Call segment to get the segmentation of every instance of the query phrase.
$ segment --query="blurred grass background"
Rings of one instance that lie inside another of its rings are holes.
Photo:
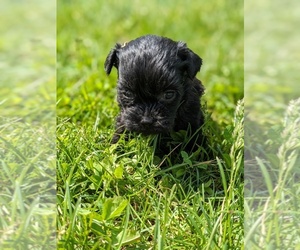
[[[299,21],[298,13],[299,9],[297,1],[291,0],[284,2],[276,0],[277,1],[256,1],[245,4],[245,77],[247,78],[245,82],[245,90],[249,111],[251,108],[251,113],[248,117],[262,124],[275,123],[281,118],[285,108],[289,101],[299,97],[298,79],[299,59],[299,47],[298,49],[299,34],[296,32]],[[263,107],[266,112],[260,112]]]
[[[103,73],[103,65],[107,54],[116,42],[124,42],[146,34],[156,34],[187,42],[188,46],[202,57],[204,61],[203,67],[199,77],[203,82],[207,90],[206,101],[210,110],[217,110],[212,114],[218,113],[218,122],[228,124],[233,114],[235,104],[243,95],[243,22],[242,15],[243,11],[240,1],[228,1],[218,0],[210,2],[178,1],[174,2],[169,0],[148,2],[135,0],[121,2],[112,0],[107,2],[97,1],[90,1],[84,4],[80,1],[61,1],[58,5],[58,32],[59,38],[57,44],[59,73],[58,78],[58,95],[60,103],[58,105],[58,114],[65,114],[73,111],[68,106],[72,98],[72,107],[82,104],[83,100],[74,96],[74,89],[84,83],[87,91],[92,95],[94,86],[102,90],[97,92],[97,105],[101,105],[104,110],[110,114],[115,107],[110,105],[106,107],[105,102],[111,102],[115,94],[116,71],[109,80]],[[231,116],[225,115],[229,111]],[[70,93],[65,96],[61,93]],[[91,112],[89,106],[87,112]],[[71,117],[75,115],[69,113]]]
[[[1,38],[0,45],[0,138],[0,249],[52,249],[56,247],[55,237],[56,217],[55,209],[56,205],[55,146],[55,117],[56,67],[55,49],[56,27],[55,23],[56,11],[55,1],[42,2],[34,0],[29,1],[2,1],[0,11],[1,20],[0,25]]]
[[[245,2],[245,135],[245,249],[300,249],[299,234],[299,195],[300,187],[299,183],[300,149],[299,104],[300,90],[298,85],[300,62],[300,55],[299,44],[300,36],[297,31],[300,20],[299,13],[300,7],[297,1],[291,0],[283,2],[277,0],[273,1],[267,0],[265,1],[257,1]]]

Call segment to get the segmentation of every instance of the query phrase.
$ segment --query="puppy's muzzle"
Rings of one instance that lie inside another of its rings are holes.
[[[155,108],[155,104],[153,107],[134,107],[124,110],[123,111],[123,116],[126,129],[133,132],[139,132],[145,134],[154,134],[164,132],[168,132],[171,128],[173,123],[170,118],[165,114],[163,114]]]
[[[156,121],[156,119],[152,117],[146,116],[142,117],[142,118],[140,122],[141,125],[145,127],[149,127],[153,126],[153,125]]]

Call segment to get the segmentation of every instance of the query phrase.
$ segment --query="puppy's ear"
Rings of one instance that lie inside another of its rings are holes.
[[[105,70],[108,75],[109,75],[113,66],[114,66],[118,69],[119,62],[118,53],[118,52],[121,47],[121,45],[117,43],[114,48],[110,51],[106,59],[105,64]]]
[[[202,65],[202,59],[196,54],[188,48],[187,48],[186,44],[182,42],[178,42],[178,51],[177,55],[181,61],[180,68],[187,73],[187,74],[192,80],[196,75],[197,73],[200,69]]]

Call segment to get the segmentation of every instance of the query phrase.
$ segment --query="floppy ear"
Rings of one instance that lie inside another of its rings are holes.
[[[192,80],[196,75],[197,73],[200,69],[202,65],[202,59],[196,54],[188,48],[187,48],[186,44],[182,42],[178,42],[178,51],[177,55],[181,61],[181,63],[180,68],[187,73],[187,74]]]
[[[119,60],[118,57],[118,52],[121,47],[121,45],[117,43],[114,48],[110,51],[106,59],[105,64],[105,70],[108,75],[109,75],[113,66],[114,66],[118,69]]]

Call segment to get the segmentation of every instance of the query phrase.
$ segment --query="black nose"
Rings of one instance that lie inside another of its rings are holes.
[[[145,116],[141,119],[140,123],[145,126],[149,126],[149,125],[153,124],[154,120],[154,118],[146,116]]]

